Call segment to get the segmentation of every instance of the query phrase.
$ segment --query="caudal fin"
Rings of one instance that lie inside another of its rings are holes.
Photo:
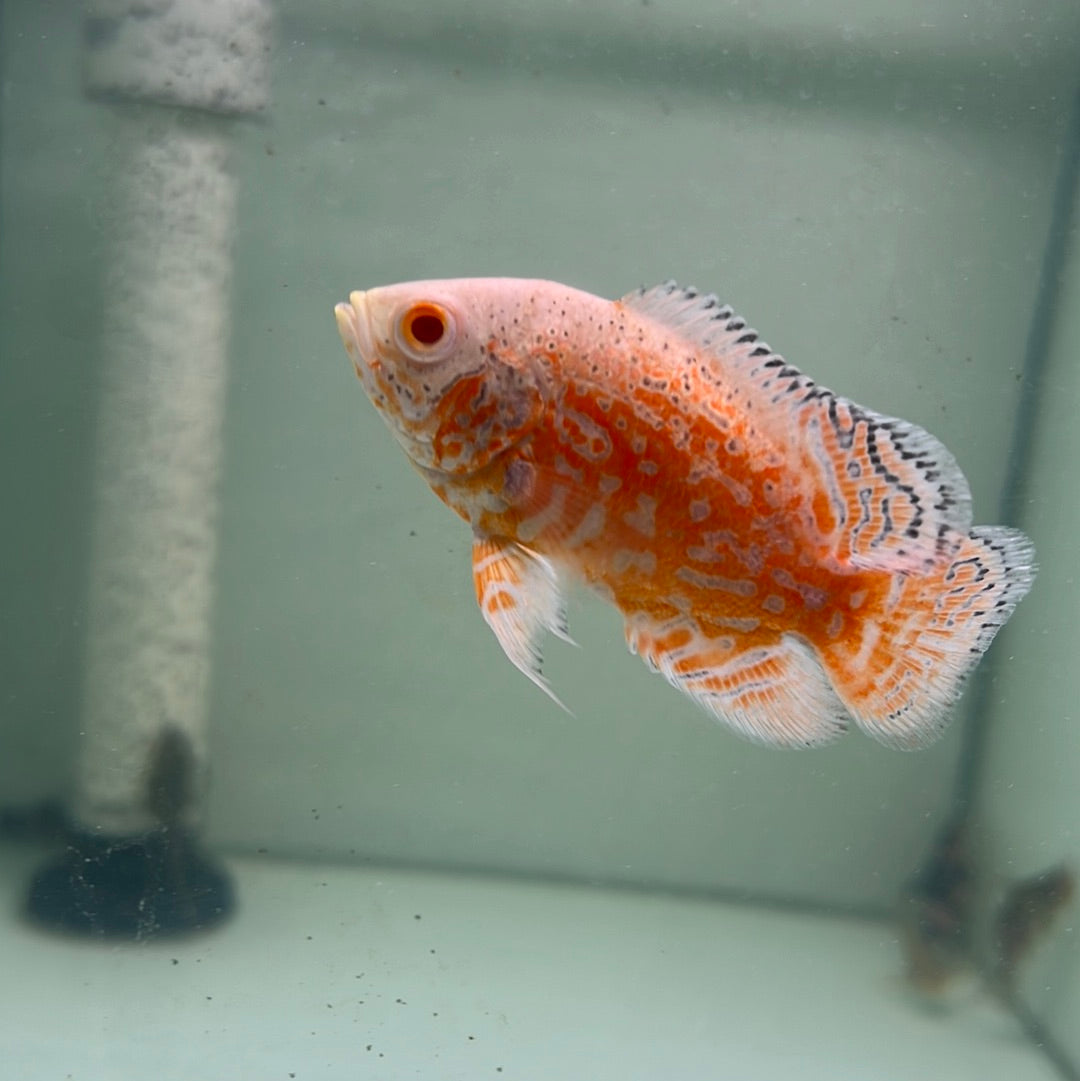
[[[889,597],[879,612],[866,612],[861,645],[853,655],[830,649],[823,658],[838,696],[863,730],[883,743],[914,750],[936,739],[969,674],[1035,578],[1034,545],[1019,531],[1003,527],[984,527],[971,530],[960,542],[951,561],[924,574],[895,573]]]

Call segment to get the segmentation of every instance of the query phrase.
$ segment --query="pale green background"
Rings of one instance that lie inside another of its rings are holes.
[[[473,605],[467,535],[412,472],[357,386],[333,328],[332,305],[352,289],[406,278],[490,274],[549,276],[611,297],[670,276],[721,293],[788,359],[845,396],[927,426],[954,451],[972,483],[977,522],[997,521],[1060,151],[1077,75],[1080,17],[1072,2],[969,4],[740,3],[423,4],[388,1],[281,5],[271,116],[236,128],[241,198],[215,651],[209,837],[228,849],[333,861],[359,858],[706,890],[885,912],[923,854],[951,802],[963,714],[940,745],[904,755],[854,735],[824,752],[784,753],[756,748],[715,727],[626,653],[616,614],[592,598],[575,598],[570,623],[581,650],[551,644],[546,671],[575,716],[563,714],[507,665]],[[101,107],[79,99],[78,23],[64,4],[5,7],[0,296],[0,477],[9,510],[0,537],[2,800],[32,799],[65,786],[77,744],[80,630],[103,243],[111,227],[100,183],[109,151]],[[1043,569],[1033,594],[993,651],[993,739],[979,807],[996,882],[1079,854],[1077,794],[1076,414],[1079,328],[1062,326],[1041,398],[1031,505],[1010,510],[1034,535]],[[1064,1032],[1080,1015],[1076,946],[1056,955],[1041,1006]],[[1080,273],[1068,285],[1080,307]]]

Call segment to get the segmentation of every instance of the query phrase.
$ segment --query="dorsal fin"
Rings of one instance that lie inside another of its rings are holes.
[[[622,303],[672,331],[715,360],[716,390],[728,406],[739,409],[757,430],[784,449],[801,467],[817,473],[815,488],[828,493],[832,519],[821,538],[841,561],[855,565],[914,571],[936,563],[949,553],[952,531],[966,532],[971,522],[970,489],[954,458],[938,440],[917,425],[868,410],[818,385],[770,349],[734,310],[715,296],[669,282],[622,297]]]

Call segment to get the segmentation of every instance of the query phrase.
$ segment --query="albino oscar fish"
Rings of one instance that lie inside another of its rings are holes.
[[[365,390],[416,469],[473,531],[472,568],[479,607],[510,661],[554,698],[540,671],[540,643],[545,631],[567,638],[563,593],[567,581],[584,582],[621,611],[629,648],[714,717],[759,743],[801,747],[826,743],[853,721],[873,738],[900,748],[921,747],[939,734],[968,674],[1034,581],[1034,547],[1022,533],[1006,527],[971,527],[969,486],[951,454],[932,436],[913,424],[865,409],[814,383],[764,344],[746,322],[715,297],[669,283],[610,301],[552,282],[509,278],[408,282],[354,293],[335,309],[339,331]]]

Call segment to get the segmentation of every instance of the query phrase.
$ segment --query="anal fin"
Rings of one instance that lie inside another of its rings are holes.
[[[472,561],[475,592],[483,618],[491,628],[508,659],[562,708],[566,709],[542,675],[540,642],[546,630],[571,643],[568,633],[565,610],[555,568],[549,560],[509,539],[476,535],[473,542]]]
[[[847,713],[836,695],[812,647],[794,635],[784,633],[767,642],[742,642],[738,633],[716,638],[707,637],[691,618],[681,616],[662,624],[641,613],[627,619],[626,635],[629,648],[708,713],[755,742],[784,747],[810,747],[828,743],[846,731]]]

